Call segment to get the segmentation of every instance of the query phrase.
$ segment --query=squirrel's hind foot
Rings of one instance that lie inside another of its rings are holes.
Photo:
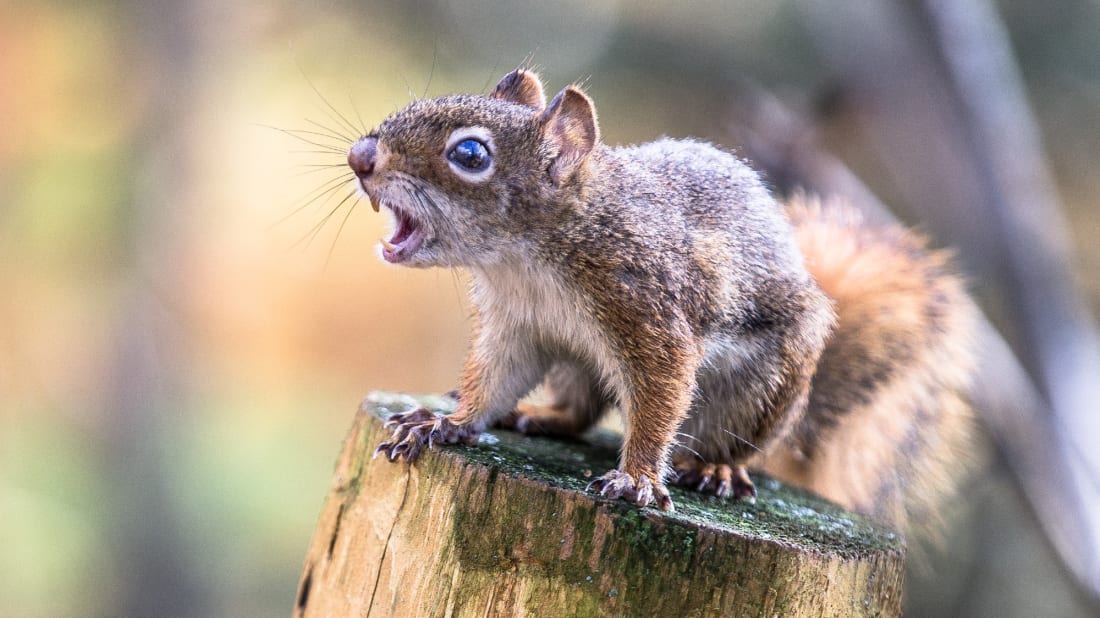
[[[614,499],[621,498],[633,502],[636,506],[643,507],[653,502],[657,508],[666,511],[674,511],[674,507],[667,488],[662,484],[652,482],[648,476],[642,475],[636,480],[632,475],[617,469],[613,469],[587,484],[586,491],[594,491],[605,497]]]
[[[739,500],[744,499],[754,503],[757,495],[756,489],[744,466],[740,465],[717,464],[700,461],[695,459],[684,458],[673,461],[674,471],[673,484],[690,488],[698,492],[712,494],[720,498],[730,495]]]
[[[395,414],[386,419],[385,427],[397,426],[391,437],[377,446],[373,455],[385,454],[388,460],[392,462],[404,457],[406,461],[411,463],[417,459],[425,445],[430,449],[435,444],[452,444],[456,443],[473,444],[477,443],[480,432],[467,425],[459,425],[452,422],[445,416],[437,416],[425,408],[419,408],[411,412]]]

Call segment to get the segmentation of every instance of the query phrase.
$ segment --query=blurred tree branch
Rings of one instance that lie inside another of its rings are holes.
[[[1066,479],[1081,498],[1081,506],[1092,523],[1085,536],[1062,540],[1075,551],[1087,548],[1070,567],[1088,581],[1094,595],[1100,595],[1100,453],[1086,441],[1100,435],[1100,417],[1095,413],[1100,400],[1100,339],[1095,322],[1073,279],[1071,245],[1059,199],[1046,162],[1036,121],[1030,111],[1004,26],[989,0],[921,0],[921,17],[929,22],[949,81],[951,97],[968,131],[963,135],[968,153],[977,168],[985,199],[979,206],[993,228],[998,259],[1005,261],[1008,280],[1005,293],[1023,344],[1020,350],[1052,408],[1050,417],[1059,432],[1071,474]]]
[[[1016,474],[1049,538],[1080,583],[1095,597],[1100,599],[1100,538],[1100,493],[1095,450],[1083,442],[1098,435],[1094,410],[1100,398],[1100,348],[1094,324],[1072,283],[1067,236],[1031,112],[1025,99],[1009,44],[996,12],[985,0],[927,0],[911,4],[844,0],[840,3],[802,2],[809,30],[843,81],[845,100],[854,106],[866,140],[876,149],[907,205],[939,238],[956,246],[969,269],[979,275],[986,301],[999,295],[1007,300],[1002,321],[1012,348],[987,321],[981,328],[982,364],[975,401]],[[843,164],[818,152],[802,126],[767,105],[757,108],[757,139],[748,141],[748,155],[782,185],[802,184],[818,192],[843,194],[881,218],[883,209],[874,196]],[[780,144],[765,145],[780,136]]]

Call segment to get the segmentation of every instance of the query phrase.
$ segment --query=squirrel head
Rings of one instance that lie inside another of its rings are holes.
[[[556,226],[568,210],[578,208],[593,156],[599,146],[599,133],[594,104],[574,84],[564,88],[547,106],[539,76],[523,67],[506,75],[488,96],[458,95],[416,101],[392,115],[350,147],[347,161],[375,209],[385,208],[395,219],[393,237],[381,241],[384,260],[411,266],[466,266],[489,265],[522,250],[543,226]]]

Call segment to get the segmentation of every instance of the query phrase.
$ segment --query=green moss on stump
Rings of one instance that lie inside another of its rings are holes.
[[[423,453],[414,467],[371,458],[375,445],[389,434],[379,420],[420,406],[449,413],[455,404],[449,398],[376,392],[365,401],[338,464],[335,482],[308,556],[299,598],[307,597],[298,614],[362,613],[436,615],[512,615],[520,609],[534,615],[898,615],[904,544],[894,532],[866,518],[849,513],[813,495],[756,474],[759,496],[755,504],[720,499],[671,488],[677,511],[666,513],[584,493],[588,480],[617,465],[618,436],[594,431],[579,441],[533,438],[507,431],[487,431],[476,446],[445,446]],[[373,585],[352,584],[362,578]]]
[[[647,517],[652,515],[691,527],[708,527],[765,540],[796,545],[808,551],[831,553],[846,557],[875,552],[904,552],[904,542],[894,531],[869,518],[851,513],[810,493],[754,472],[753,477],[759,490],[756,504],[713,497],[675,487],[669,487],[677,510],[667,514],[651,508],[641,510]],[[583,492],[589,481],[617,465],[620,437],[603,430],[591,431],[581,442],[527,436],[507,430],[492,430],[484,433],[476,447],[450,446],[437,447],[471,462],[487,466],[499,474],[530,479],[559,489]],[[455,401],[441,396],[414,396],[385,392],[374,392],[365,401],[362,411],[383,420],[392,415],[420,405],[436,412],[451,413]],[[618,508],[627,520],[645,521],[638,510],[620,501],[600,500]]]

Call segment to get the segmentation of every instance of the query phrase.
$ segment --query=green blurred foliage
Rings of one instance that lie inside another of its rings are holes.
[[[111,509],[103,503],[104,481],[94,463],[95,457],[79,432],[47,415],[38,421],[18,427],[7,426],[0,440],[0,521],[5,522],[0,528],[0,571],[5,574],[0,580],[0,613],[7,615],[61,615],[75,613],[84,599],[101,602],[102,579],[94,580],[87,575],[110,566],[104,558],[111,553],[103,534]]]

